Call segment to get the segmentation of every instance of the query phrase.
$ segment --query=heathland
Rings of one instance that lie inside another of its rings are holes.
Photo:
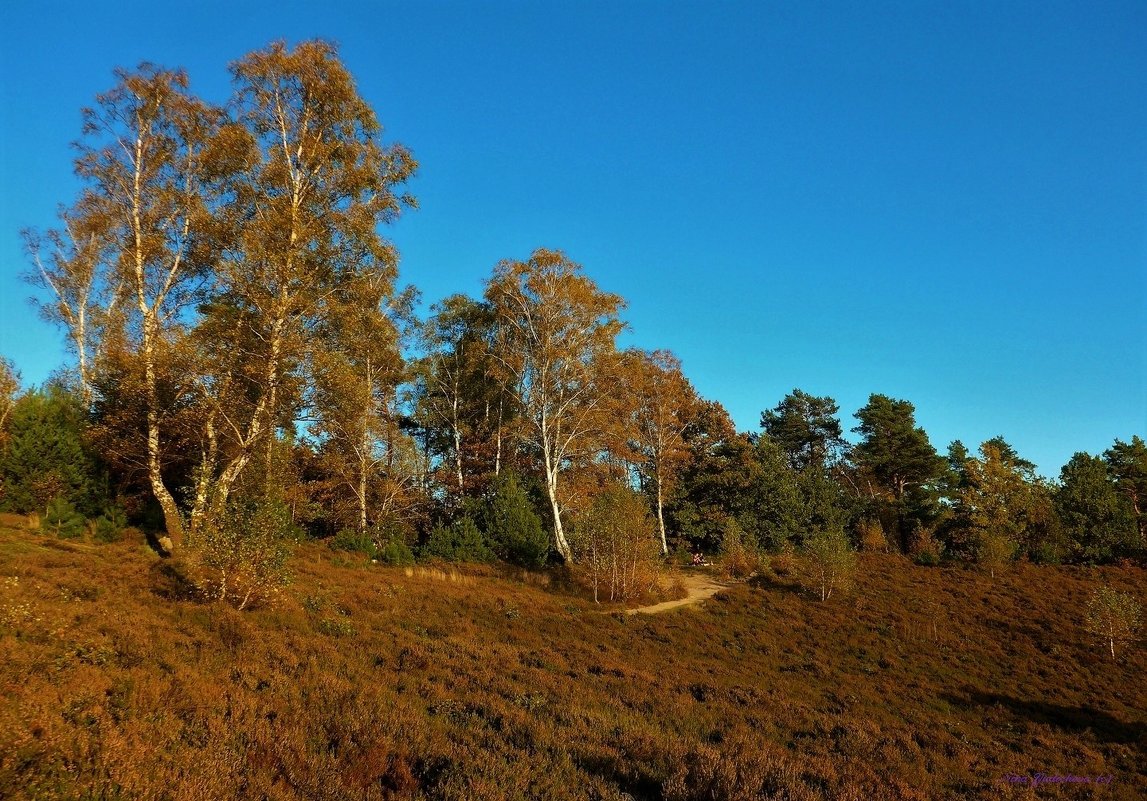
[[[897,554],[862,554],[853,591],[823,602],[800,586],[785,556],[700,604],[653,615],[620,615],[564,582],[561,570],[526,572],[488,566],[384,567],[313,542],[298,549],[288,565],[293,578],[276,602],[240,613],[226,603],[206,602],[186,584],[180,559],[161,559],[137,536],[102,544],[51,538],[15,527],[0,532],[0,797],[20,799],[399,799],[738,799],[1147,798],[1146,651],[1131,646],[1114,661],[1082,625],[1083,607],[1097,582],[1130,591],[1142,583],[1141,568],[1016,565],[996,576],[963,567],[922,567]]]

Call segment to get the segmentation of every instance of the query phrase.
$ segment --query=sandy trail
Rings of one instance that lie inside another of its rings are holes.
[[[659,613],[684,606],[696,604],[731,586],[731,583],[720,581],[710,573],[695,571],[679,572],[678,577],[689,594],[684,598],[626,610],[627,614],[645,613],[650,614]]]

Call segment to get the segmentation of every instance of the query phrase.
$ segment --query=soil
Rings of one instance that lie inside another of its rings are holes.
[[[708,571],[694,570],[688,570],[680,573],[677,577],[686,589],[688,594],[683,598],[627,610],[628,614],[644,613],[649,614],[660,613],[685,606],[694,605],[733,585],[729,582],[724,582]]]

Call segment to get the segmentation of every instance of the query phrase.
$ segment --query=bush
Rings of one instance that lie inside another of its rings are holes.
[[[1108,646],[1112,660],[1116,660],[1116,645],[1123,645],[1133,642],[1142,623],[1142,607],[1132,595],[1105,586],[1095,589],[1087,606],[1085,624],[1087,631],[1097,636]]]
[[[937,551],[929,549],[930,550],[921,550],[916,553],[914,557],[914,563],[920,566],[934,567],[940,565],[940,557]]]
[[[879,520],[867,518],[860,521],[857,525],[857,533],[861,550],[868,552],[887,552],[889,548],[888,538]]]
[[[360,532],[354,529],[342,529],[335,534],[330,543],[330,547],[335,550],[354,553],[360,553],[372,559],[377,556],[377,548],[374,542],[372,534],[368,531]]]
[[[40,528],[43,533],[63,539],[72,539],[82,537],[86,524],[84,517],[78,513],[72,503],[63,497],[56,497],[49,502],[45,513],[40,523]]]
[[[433,530],[422,550],[423,556],[442,558],[450,561],[471,562],[492,562],[495,557],[473,520],[466,515],[447,525],[438,527]]]
[[[496,556],[505,561],[527,568],[538,568],[545,565],[549,557],[550,539],[525,490],[512,472],[507,471],[500,474],[493,482],[491,495],[481,511],[481,523],[488,542]]]
[[[942,557],[942,547],[932,529],[917,523],[911,538],[911,554],[916,564],[927,566],[935,566],[940,564]]]
[[[1054,543],[1045,541],[1038,544],[1033,547],[1030,552],[1031,561],[1036,564],[1045,565],[1058,565],[1062,564],[1064,553],[1062,548]]]
[[[377,553],[377,558],[381,563],[392,566],[410,566],[414,564],[414,556],[411,550],[405,543],[400,540],[395,539],[385,544]]]
[[[127,518],[123,509],[117,506],[107,508],[104,513],[92,521],[92,532],[94,537],[98,542],[107,543],[118,542],[122,537],[123,532],[127,525]]]
[[[301,534],[291,523],[289,510],[284,504],[272,502],[235,502],[221,519],[209,522],[200,540],[189,546],[189,558],[197,574],[195,582],[203,594],[218,600],[229,600],[242,609],[253,603],[271,603],[290,580],[287,563],[293,544]]]
[[[777,576],[786,577],[796,572],[799,566],[797,557],[791,543],[785,543],[781,550],[769,559],[769,567]]]
[[[835,590],[845,591],[850,587],[856,565],[856,556],[842,528],[820,529],[806,541],[804,548],[805,581],[814,591],[818,591],[822,601],[827,601]]]

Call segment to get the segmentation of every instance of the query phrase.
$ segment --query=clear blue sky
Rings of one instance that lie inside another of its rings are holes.
[[[627,344],[675,350],[702,394],[721,401],[746,431],[793,387],[838,399],[846,428],[872,391],[908,399],[939,450],[958,437],[971,446],[1000,433],[1050,477],[1077,449],[1095,453],[1147,427],[1147,3],[1131,2],[952,3],[470,2],[333,3],[117,3],[3,0],[0,10],[0,349],[35,383],[64,360],[59,333],[36,320],[16,275],[27,267],[17,233],[22,226],[51,226],[56,206],[75,197],[69,143],[79,135],[79,109],[111,84],[112,67],[147,61],[186,67],[199,94],[220,101],[228,94],[227,63],[275,39],[331,38],[391,137],[409,146],[423,165],[411,187],[422,205],[390,231],[402,254],[402,279],[419,287],[428,303],[458,290],[475,295],[498,259],[524,258],[536,247],[562,248],[605,288],[629,299]]]

